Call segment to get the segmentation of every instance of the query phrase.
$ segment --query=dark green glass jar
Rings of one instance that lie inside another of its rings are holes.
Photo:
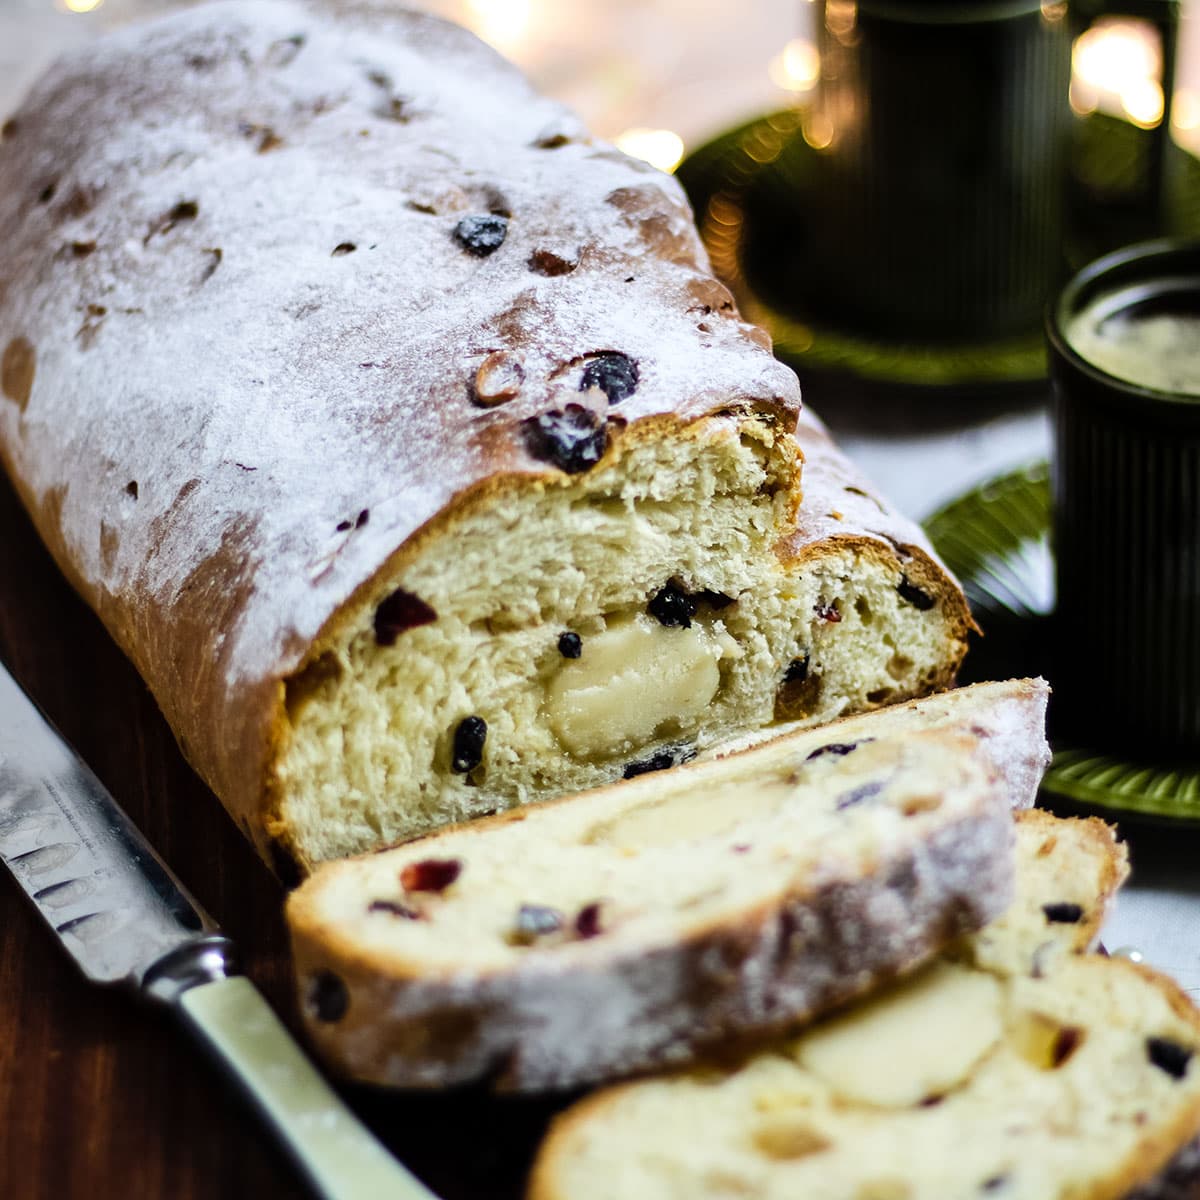
[[[1065,160],[1069,121],[1070,38],[1065,4],[1010,0],[977,3],[825,0],[820,29],[822,74],[808,135],[820,154],[811,220],[820,232],[810,256],[806,294],[822,297],[822,316],[875,337],[937,341],[1000,337],[1036,329],[1045,303],[1060,279]]]

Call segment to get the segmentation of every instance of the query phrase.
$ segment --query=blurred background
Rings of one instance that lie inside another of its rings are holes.
[[[465,24],[522,66],[541,89],[577,108],[595,132],[667,170],[685,154],[724,129],[794,102],[804,104],[820,76],[814,24],[820,7],[812,0],[753,0],[734,7],[725,0],[423,0],[419,5]],[[1096,108],[1146,128],[1156,126],[1163,114],[1160,49],[1152,27],[1135,17],[1110,17],[1096,22],[1076,40],[1073,57],[1072,106],[1081,114]],[[176,6],[166,0],[0,0],[0,115],[14,108],[24,90],[60,49],[85,42],[105,28]],[[1200,20],[1195,19],[1197,0],[1184,0],[1172,129],[1177,141],[1200,154]]]

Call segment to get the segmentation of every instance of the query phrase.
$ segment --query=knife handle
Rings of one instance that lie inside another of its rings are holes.
[[[232,976],[186,988],[176,995],[174,1007],[181,1020],[253,1104],[322,1200],[436,1200],[435,1196],[393,1158],[334,1093],[253,984],[245,976]]]

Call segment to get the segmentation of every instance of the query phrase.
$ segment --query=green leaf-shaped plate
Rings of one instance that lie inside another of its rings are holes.
[[[959,576],[986,637],[969,655],[963,682],[1022,674],[1047,674],[1053,683],[1048,620],[1053,608],[1053,562],[1049,543],[1050,493],[1047,464],[1039,463],[997,479],[957,499],[928,519],[925,529],[949,567]],[[1041,788],[1048,797],[1160,819],[1200,821],[1200,762],[1163,762],[1107,753],[1052,736],[1054,759]]]
[[[732,288],[744,317],[770,330],[776,354],[799,372],[802,384],[820,379],[826,395],[842,381],[860,396],[865,388],[945,390],[960,403],[965,391],[1027,391],[1045,386],[1046,358],[1040,323],[1015,336],[951,345],[885,340],[825,320],[822,297],[810,294],[801,246],[797,268],[779,279],[778,230],[805,223],[820,155],[803,139],[804,108],[793,108],[761,116],[699,147],[676,170],[690,198],[716,274]],[[1174,182],[1167,214],[1148,214],[1135,198],[1153,134],[1110,116],[1095,114],[1075,121],[1066,192],[1068,206],[1062,277],[1108,250],[1156,235],[1200,235],[1200,160],[1171,144]]]

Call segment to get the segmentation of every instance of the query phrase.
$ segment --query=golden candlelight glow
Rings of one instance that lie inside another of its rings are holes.
[[[467,24],[480,37],[499,50],[510,53],[520,46],[527,36],[532,21],[532,0],[467,0]]]
[[[769,77],[778,87],[790,91],[798,92],[810,90],[818,81],[820,72],[820,57],[816,46],[806,39],[798,38],[787,43],[781,54],[772,59],[768,68]]]
[[[1144,128],[1152,128],[1158,125],[1162,118],[1164,109],[1163,95],[1161,87],[1155,80],[1141,80],[1131,84],[1122,91],[1121,96],[1123,109],[1132,122]]]
[[[87,13],[93,11],[102,5],[103,0],[62,0],[63,6],[67,11],[74,13]]]
[[[827,30],[845,44],[849,44],[855,33],[857,21],[857,0],[827,0],[825,14],[825,22]]]
[[[1073,80],[1069,90],[1069,99],[1072,110],[1079,116],[1087,116],[1095,112],[1096,106],[1094,95],[1090,92],[1086,92]]]
[[[817,150],[824,150],[832,144],[834,133],[832,123],[823,113],[811,113],[802,126],[803,136],[808,145]]]
[[[1104,111],[1123,116],[1144,128],[1152,128],[1161,121],[1164,108],[1161,84],[1161,51],[1156,30],[1145,21],[1119,18],[1103,18],[1076,39],[1072,57],[1072,104],[1077,112]]]
[[[665,172],[671,172],[683,158],[685,147],[682,138],[676,133],[669,130],[635,127],[624,131],[615,139],[618,147],[627,154],[640,159]]]
[[[1175,92],[1172,114],[1172,124],[1180,130],[1187,131],[1200,127],[1200,94],[1191,89],[1181,88]]]

